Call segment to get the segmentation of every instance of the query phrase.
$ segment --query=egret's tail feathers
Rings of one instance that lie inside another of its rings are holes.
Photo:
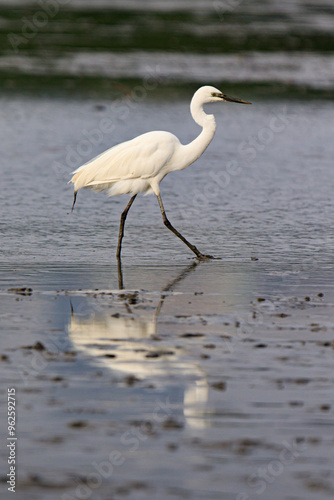
[[[92,189],[97,192],[99,192],[109,188],[113,183],[118,181],[118,178],[114,179],[94,180],[94,172],[92,172],[86,168],[86,169],[80,171],[74,174],[70,182],[72,182],[74,185],[75,192],[82,188],[88,189]]]
[[[98,181],[92,181],[88,183],[83,187],[86,189],[92,189],[94,192],[98,193],[110,188],[116,183],[120,180],[118,179],[106,179],[108,180]]]
[[[73,203],[71,211],[73,212],[74,207],[76,202],[77,192],[78,191],[74,191],[74,196]]]
[[[114,179],[108,179],[100,181],[92,181],[86,184],[85,187],[89,188],[93,188],[95,186],[101,186],[105,185],[107,187],[103,188],[106,189],[109,185],[118,181],[123,180],[121,179],[118,178]]]

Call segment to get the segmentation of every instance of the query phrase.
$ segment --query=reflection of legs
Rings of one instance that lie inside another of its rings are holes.
[[[167,218],[163,205],[162,200],[160,194],[157,196],[160,208],[162,215],[163,221],[166,227],[170,230],[179,238],[196,254],[197,258],[202,259],[209,259],[214,258],[211,256],[202,254],[198,249],[184,238],[172,225]]]
[[[124,235],[124,228],[125,222],[128,212],[132,205],[137,195],[134,195],[130,200],[123,212],[121,216],[120,222],[119,235],[118,240],[117,255],[116,253],[117,259],[120,259],[121,253],[122,240]]]
[[[173,289],[174,286],[180,282],[198,266],[200,264],[196,261],[194,261],[186,268],[175,278],[164,287],[162,291],[163,292],[167,292]],[[159,303],[155,312],[155,321],[157,321],[158,315],[159,315],[167,295],[165,293],[161,293],[160,299]]]

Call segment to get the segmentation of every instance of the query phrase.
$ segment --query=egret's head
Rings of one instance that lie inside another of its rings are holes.
[[[250,102],[246,101],[226,95],[216,88],[211,86],[202,86],[195,94],[201,99],[203,103],[218,102],[218,101],[222,102],[233,102],[245,104],[251,104]]]

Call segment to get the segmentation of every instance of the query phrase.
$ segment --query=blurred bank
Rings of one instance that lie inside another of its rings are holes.
[[[125,94],[142,82],[152,97],[158,91],[195,87],[203,83],[211,83],[225,88],[248,87],[252,94],[265,97],[299,96],[332,97],[334,86],[334,5],[331,0],[310,0],[306,2],[287,0],[228,0],[136,1],[40,0],[35,2],[27,0],[0,0],[0,77],[3,91],[87,93],[91,95]]]

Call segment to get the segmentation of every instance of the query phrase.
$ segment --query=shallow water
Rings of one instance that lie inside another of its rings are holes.
[[[3,307],[1,353],[8,357],[2,361],[2,384],[18,388],[19,498],[80,498],[85,492],[97,498],[122,498],[125,490],[129,498],[215,498],[220,499],[257,498],[262,490],[272,498],[314,499],[315,490],[318,498],[332,498],[332,456],[333,438],[329,430],[333,425],[332,405],[333,317],[332,271],[326,275],[305,267],[302,271],[295,265],[274,266],[259,262],[239,262],[216,262],[184,266],[129,266],[123,270],[125,285],[141,285],[141,290],[121,292],[109,287],[111,267],[92,265],[87,274],[81,267],[43,266],[25,267],[25,275],[34,291],[1,291],[1,302]],[[55,286],[73,289],[54,291]],[[38,349],[36,342],[42,343],[42,350]]]
[[[190,117],[188,99],[179,98],[168,101],[125,99],[121,101],[30,98],[15,97],[1,102],[2,165],[2,203],[0,264],[2,387],[16,386],[18,397],[19,477],[17,498],[31,499],[106,498],[154,499],[165,500],[173,498],[247,500],[263,497],[306,500],[333,498],[334,485],[332,447],[333,407],[333,236],[332,227],[333,155],[332,126],[333,106],[332,102],[255,101],[252,106],[225,105],[215,108],[218,129],[214,141],[200,160],[185,171],[168,175],[161,185],[162,197],[170,220],[201,250],[221,259],[195,265],[190,251],[164,228],[155,197],[138,197],[128,216],[123,249],[123,290],[119,290],[119,276],[115,256],[119,216],[128,199],[80,191],[74,213],[70,213],[73,188],[67,184],[71,170],[111,145],[147,131],[162,128],[174,132],[186,144],[199,132]],[[110,133],[101,133],[102,120],[110,118],[114,123]],[[6,449],[0,449],[1,460],[6,460]]]
[[[300,103],[291,101],[268,103],[254,101],[253,106],[224,105],[216,109],[217,133],[212,143],[201,159],[185,170],[168,175],[161,184],[162,197],[168,215],[174,225],[203,252],[212,254],[225,260],[259,258],[268,262],[332,262],[333,243],[331,205],[333,184],[332,163],[333,153],[332,128],[333,104],[329,102]],[[67,184],[71,171],[108,147],[147,131],[163,128],[176,134],[184,144],[191,141],[200,131],[189,114],[188,102],[181,100],[158,102],[146,99],[143,103],[134,100],[108,101],[84,101],[17,98],[2,102],[2,181],[6,189],[1,191],[1,202],[5,208],[1,222],[2,233],[0,261],[5,264],[31,263],[104,265],[113,264],[120,214],[128,200],[127,196],[110,198],[87,191],[80,191],[74,212],[70,213],[73,188]],[[128,216],[123,252],[123,264],[166,264],[186,262],[193,255],[163,226],[157,201],[153,196],[137,198]],[[106,133],[102,126],[107,119],[111,131]]]

